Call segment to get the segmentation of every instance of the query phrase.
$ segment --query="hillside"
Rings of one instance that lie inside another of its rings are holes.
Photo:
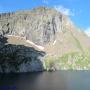
[[[61,62],[63,63],[64,60],[62,59],[65,55],[66,59],[65,60],[66,60],[65,64],[67,64],[68,60],[72,65],[73,62],[72,55],[76,57],[77,56],[81,55],[89,58],[90,51],[90,37],[87,36],[83,31],[76,27],[72,21],[66,16],[59,12],[53,9],[44,7],[39,7],[31,10],[21,11],[19,11],[11,13],[4,13],[0,15],[0,35],[8,39],[6,44],[2,44],[4,42],[1,42],[1,47],[3,45],[5,46],[10,44],[11,45],[15,45],[16,48],[21,45],[22,45],[29,48],[33,47],[36,51],[37,52],[42,52],[46,53],[45,56],[44,55],[42,60],[42,56],[37,56],[37,60],[35,56],[33,60],[33,54],[30,58],[32,59],[33,63],[32,62],[25,66],[25,65],[22,66],[23,63],[24,65],[24,62],[20,64],[21,66],[20,66],[18,71],[13,69],[12,72],[23,72],[22,68],[20,71],[20,68],[24,67],[24,72],[31,71],[37,71],[41,68],[37,64],[33,62],[38,61],[38,57],[39,57],[39,60],[42,63],[43,69],[40,70],[47,69],[59,69],[59,67],[62,69],[70,69],[68,68],[64,68],[60,67]],[[23,52],[28,54],[29,57],[29,54],[27,53],[34,54],[36,53],[32,52],[28,52],[24,50],[23,51]],[[3,66],[8,67],[7,63],[6,65],[7,60],[5,57],[4,61],[6,60],[5,64],[3,64]],[[33,69],[34,67],[38,67],[40,68],[36,70],[36,68],[32,70],[29,70],[32,68],[32,63],[33,65]],[[4,71],[9,72],[10,72],[9,68],[7,71],[5,69]],[[87,66],[89,67],[85,69],[90,69],[90,66]],[[50,67],[49,63],[52,64]],[[20,59],[22,62],[22,57]],[[57,60],[57,58],[59,58],[61,59]],[[27,66],[30,68],[25,68]],[[70,58],[71,57],[70,61],[68,58]],[[74,68],[74,69],[78,69],[79,68]],[[21,48],[19,47],[21,49],[23,49],[21,46]],[[89,59],[87,60],[89,63]],[[11,48],[12,50],[14,49],[12,48]],[[2,50],[0,51],[1,53],[2,51]],[[18,59],[15,57],[14,57],[14,58]],[[2,69],[1,72],[3,72]],[[7,48],[2,48],[5,49]],[[9,52],[8,50],[7,52]],[[75,66],[77,67],[77,65]],[[82,67],[84,67],[83,65]],[[10,46],[9,47],[10,49]],[[2,59],[1,60],[2,62]],[[80,60],[81,62],[81,59]],[[57,65],[58,64],[60,65]]]

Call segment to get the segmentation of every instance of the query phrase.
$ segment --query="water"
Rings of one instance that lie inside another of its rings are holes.
[[[58,71],[54,72],[47,72],[31,73],[15,74],[0,74],[0,90],[90,90],[90,71]]]

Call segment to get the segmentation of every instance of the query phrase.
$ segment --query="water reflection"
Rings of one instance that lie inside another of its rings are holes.
[[[16,87],[17,89],[18,90],[90,90],[90,71],[58,71],[54,72],[48,72],[34,73],[30,73],[14,74],[1,74],[0,77],[0,88],[3,87]]]

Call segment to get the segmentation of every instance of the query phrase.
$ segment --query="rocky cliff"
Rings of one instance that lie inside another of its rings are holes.
[[[0,72],[20,72],[37,71],[41,71],[44,69],[43,64],[43,60],[45,54],[47,56],[45,57],[52,56],[61,56],[69,52],[81,52],[79,53],[89,52],[90,50],[90,38],[85,35],[81,30],[76,27],[75,26],[69,18],[61,13],[53,9],[48,8],[44,7],[39,7],[31,10],[21,11],[19,11],[11,13],[6,13],[0,14],[0,29],[1,41],[0,48],[1,46],[0,53],[2,58],[0,58]],[[8,39],[6,43],[4,43],[4,39],[2,39],[2,36]],[[5,68],[5,69],[2,68],[6,67]],[[12,63],[13,61],[13,65]],[[16,70],[15,68],[16,66]]]
[[[64,28],[68,28],[68,26],[72,27],[72,22],[65,16],[53,9],[42,7],[38,7],[40,8],[36,8],[30,11],[18,11],[14,13],[8,13],[4,14],[6,13],[0,15],[0,34],[3,35],[14,35],[26,38],[27,39],[32,41],[37,44],[42,45],[47,44],[49,42],[53,42],[56,38],[56,33],[59,32],[64,32]]]

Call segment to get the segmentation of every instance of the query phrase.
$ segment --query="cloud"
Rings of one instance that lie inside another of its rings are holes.
[[[90,38],[90,27],[88,27],[85,31],[85,32]]]
[[[50,2],[47,0],[41,0],[44,2],[42,3],[48,4]]]
[[[68,8],[63,7],[65,6],[60,5],[58,6],[54,6],[55,9],[59,11],[68,16],[74,16],[74,14],[72,10]]]

